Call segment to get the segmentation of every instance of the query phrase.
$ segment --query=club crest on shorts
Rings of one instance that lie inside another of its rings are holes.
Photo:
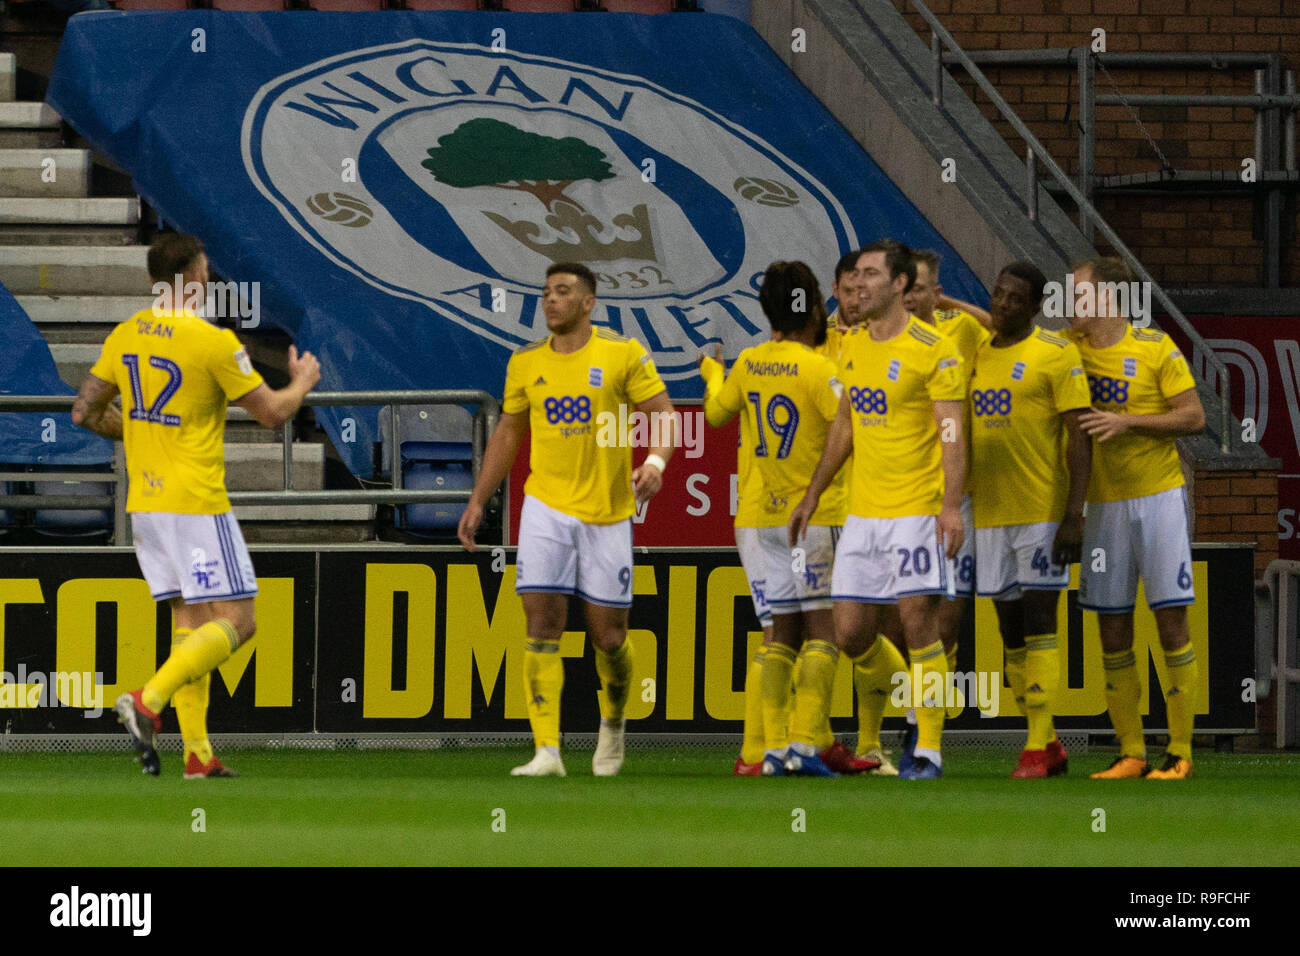
[[[731,355],[766,338],[767,325],[755,296],[758,281],[774,259],[822,262],[832,254],[861,244],[848,214],[827,186],[756,132],[742,128],[711,108],[642,77],[555,56],[419,38],[348,51],[278,75],[260,87],[244,114],[241,135],[243,165],[252,182],[302,238],[332,262],[388,295],[428,306],[427,321],[452,323],[511,350],[535,339],[544,271],[558,261],[588,264],[597,278],[595,322],[646,342],[664,379],[694,379],[703,324]],[[356,173],[340,182],[340,168]]]

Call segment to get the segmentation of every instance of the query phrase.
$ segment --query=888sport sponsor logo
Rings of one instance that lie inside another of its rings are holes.
[[[1129,381],[1103,376],[1089,376],[1088,379],[1092,402],[1096,404],[1111,404],[1122,405],[1127,402],[1129,387]]]

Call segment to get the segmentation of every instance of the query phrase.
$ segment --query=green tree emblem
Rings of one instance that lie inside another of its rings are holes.
[[[552,213],[561,199],[585,212],[581,205],[565,194],[565,190],[576,181],[588,179],[598,182],[614,178],[615,174],[602,151],[576,137],[557,138],[522,130],[508,123],[489,118],[476,118],[462,124],[450,133],[439,137],[437,147],[428,148],[428,157],[421,164],[439,181],[457,189],[485,185],[524,191],[534,195]]]

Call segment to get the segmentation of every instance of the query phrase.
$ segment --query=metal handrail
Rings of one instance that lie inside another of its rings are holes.
[[[298,491],[292,490],[292,421],[284,423],[286,438],[282,445],[283,483],[280,491],[240,491],[227,493],[232,505],[295,505],[457,503],[469,502],[470,490],[401,490],[397,407],[404,405],[437,404],[476,405],[472,427],[472,472],[477,478],[488,439],[500,414],[500,402],[484,390],[386,390],[310,392],[303,401],[304,406],[391,406],[393,410],[387,436],[394,449],[394,489]],[[115,514],[114,541],[129,544],[129,526],[125,519],[126,475],[122,444],[115,443],[114,472],[21,472],[0,472],[0,481],[39,481],[76,480],[113,483],[114,495],[38,495],[0,494],[0,507],[18,510],[55,509],[101,509],[112,507]],[[76,396],[20,396],[0,395],[0,413],[19,412],[70,411]]]
[[[1230,434],[1231,430],[1230,385],[1226,366],[1208,346],[1169,297],[1089,201],[1059,166],[1034,135],[1014,112],[992,84],[921,0],[908,0],[910,4],[931,28],[931,48],[934,61],[932,100],[936,106],[942,108],[944,70],[942,45],[946,47],[1026,144],[1029,170],[1033,170],[1034,156],[1141,280],[1150,284],[1156,299],[1194,345],[1202,349],[1214,369],[1221,400],[1220,417],[1220,448],[1225,454],[1231,450]],[[1036,177],[1028,180],[1026,206],[1030,220],[1036,220],[1038,183]]]

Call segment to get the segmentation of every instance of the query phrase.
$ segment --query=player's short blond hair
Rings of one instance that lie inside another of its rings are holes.
[[[1137,281],[1137,277],[1131,268],[1123,260],[1116,257],[1096,257],[1075,262],[1072,268],[1075,272],[1086,269],[1094,282],[1125,283],[1131,283]]]

